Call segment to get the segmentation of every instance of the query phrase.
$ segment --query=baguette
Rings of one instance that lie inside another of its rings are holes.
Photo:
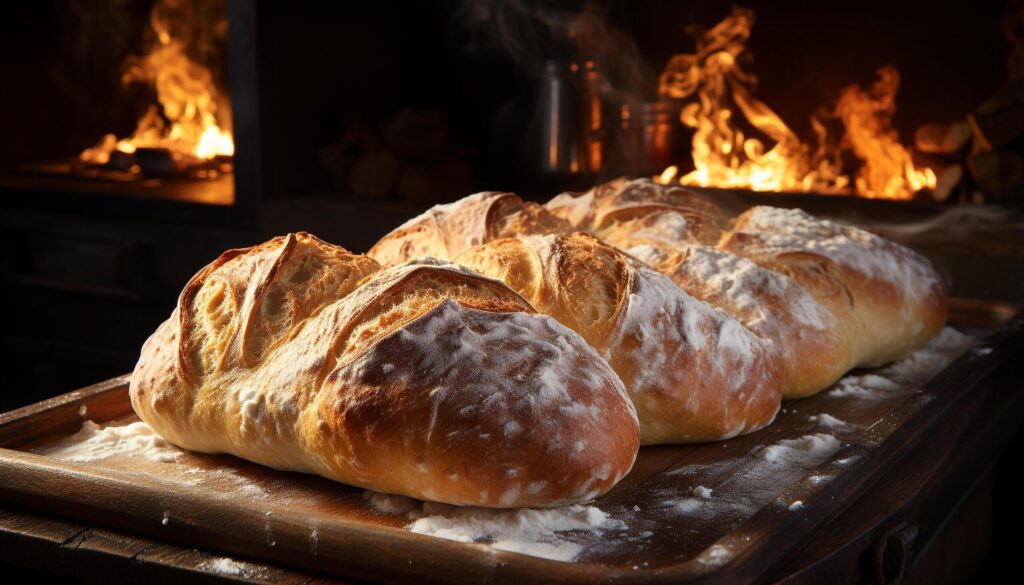
[[[767,349],[755,335],[727,315],[692,298],[665,277],[618,250],[584,233],[562,236],[523,236],[495,241],[471,249],[456,258],[457,262],[485,275],[503,280],[540,310],[575,331],[594,347],[620,376],[638,412],[642,444],[652,444],[720,440],[762,428],[772,421],[780,406],[781,392],[774,364]]]
[[[783,398],[792,399],[811,395],[831,385],[856,364],[849,338],[840,335],[836,316],[817,300],[804,288],[785,276],[762,268],[746,258],[711,247],[694,244],[673,249],[666,246],[640,245],[625,251],[669,277],[690,295],[726,312],[765,341],[777,365]]]
[[[251,248],[226,252],[188,282],[171,317],[146,341],[129,385],[135,413],[165,439],[190,451],[230,454],[278,469],[312,473],[360,487],[453,504],[498,507],[549,506],[588,500],[607,491],[629,471],[638,452],[639,432],[636,414],[617,376],[581,338],[549,317],[537,315],[527,301],[503,284],[446,263],[427,261],[381,270],[376,262],[298,232]]]
[[[545,205],[553,214],[578,221],[577,225],[632,254],[668,276],[691,295],[729,313],[768,342],[776,354],[784,398],[799,398],[824,390],[852,368],[877,366],[901,358],[922,345],[943,327],[946,317],[946,294],[939,276],[926,260],[910,250],[856,228],[816,219],[802,211],[758,206],[729,222],[725,211],[703,194],[679,187],[659,186],[646,179],[628,181],[620,179],[597,187],[580,196],[560,195]]]
[[[746,211],[736,220],[732,229],[723,234],[719,248],[745,257],[767,269],[785,275],[805,289],[836,316],[840,334],[851,346],[850,366],[876,367],[898,359],[919,348],[943,329],[948,313],[947,294],[941,278],[927,259],[909,249],[854,227],[815,218],[800,210],[757,206]]]

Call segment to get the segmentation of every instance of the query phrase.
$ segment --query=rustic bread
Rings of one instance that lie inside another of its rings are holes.
[[[801,211],[757,206],[730,222],[726,211],[703,194],[676,186],[662,186],[645,179],[611,181],[579,196],[560,195],[545,205],[554,214],[566,218],[615,246],[626,250],[666,275],[693,296],[727,312],[763,338],[777,354],[784,398],[800,398],[826,388],[853,367],[878,365],[901,358],[940,331],[946,317],[946,295],[938,275],[926,260],[906,248],[858,229],[814,218]]]
[[[420,257],[432,257],[449,260],[471,247],[500,238],[524,234],[542,234],[565,233],[572,230],[568,223],[552,214],[536,203],[524,201],[514,194],[502,192],[481,192],[448,204],[438,205],[398,227],[379,241],[369,250],[368,255],[384,266],[391,266]]]
[[[622,252],[584,233],[562,236],[524,236],[494,241],[471,249],[456,258],[457,262],[490,277],[499,278],[529,300],[536,308],[574,330],[595,348],[621,377],[638,411],[642,444],[717,440],[756,430],[770,423],[779,409],[781,394],[770,353],[756,336],[731,317],[690,297],[670,280]]]
[[[664,244],[660,246],[646,245],[629,248],[627,252],[670,278],[681,288],[695,298],[724,311],[766,341],[777,365],[783,397],[787,399],[807,396],[829,386],[855,365],[849,339],[840,335],[835,315],[813,297],[808,291],[785,276],[762,268],[753,262],[735,254],[696,244],[672,248]]]
[[[577,230],[587,232],[607,241],[607,231],[627,224],[629,229],[617,229],[620,236],[629,235],[634,239],[631,243],[622,242],[616,245],[621,248],[668,242],[674,245],[681,241],[713,244],[727,224],[730,216],[726,210],[706,195],[678,186],[655,185],[650,179],[616,179],[581,194],[566,193],[556,196],[544,206],[551,214],[568,222]]]
[[[718,248],[747,258],[767,269],[784,275],[805,289],[837,317],[838,334],[852,347],[851,366],[874,367],[896,360],[921,347],[941,330],[947,318],[947,293],[940,277],[928,260],[909,249],[854,227],[815,218],[801,210],[757,206],[746,211],[736,220],[732,229],[722,235]]]
[[[418,262],[381,271],[376,262],[301,233],[279,237],[257,247],[227,252],[192,278],[182,293],[175,311],[146,342],[130,383],[131,402],[137,414],[167,440],[186,449],[210,453],[228,453],[278,469],[314,473],[355,486],[454,504],[500,507],[547,506],[587,500],[605,492],[630,470],[638,450],[639,432],[635,411],[615,373],[578,335],[535,311],[522,297],[501,283],[437,261]]]

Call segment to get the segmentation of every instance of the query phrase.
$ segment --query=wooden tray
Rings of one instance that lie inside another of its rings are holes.
[[[130,456],[113,457],[89,463],[75,463],[33,453],[77,433],[84,420],[129,422],[135,420],[128,400],[126,375],[0,416],[0,501],[177,541],[332,574],[375,581],[502,582],[544,581],[575,582],[749,582],[778,566],[826,522],[847,507],[912,448],[937,431],[993,369],[1024,344],[1024,316],[1008,305],[961,301],[954,304],[951,322],[985,340],[927,381],[870,399],[854,400],[831,391],[785,405],[774,425],[756,433],[720,443],[643,448],[632,473],[594,505],[627,525],[600,535],[566,535],[583,548],[576,562],[560,562],[406,531],[409,518],[380,512],[369,503],[361,490],[312,476],[276,471],[228,456],[186,454],[173,464]],[[829,432],[842,440],[839,449],[825,461],[778,466],[764,464],[764,447],[817,432]],[[845,429],[823,429],[809,417],[825,412],[854,425]],[[691,493],[697,485],[713,489],[710,500]]]

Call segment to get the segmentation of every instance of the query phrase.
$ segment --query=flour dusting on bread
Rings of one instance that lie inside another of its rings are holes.
[[[924,297],[936,282],[936,274],[927,261],[909,249],[860,229],[827,220],[815,218],[802,210],[759,206],[748,211],[741,231],[755,233],[761,237],[766,251],[776,253],[808,251],[820,254],[836,262],[856,268],[866,277],[895,282],[907,299],[918,299]]]

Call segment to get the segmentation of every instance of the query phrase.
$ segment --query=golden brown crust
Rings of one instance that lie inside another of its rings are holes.
[[[728,214],[707,196],[679,186],[658,185],[647,179],[617,179],[579,195],[565,194],[557,196],[545,205],[552,214],[566,220],[579,230],[588,232],[623,249],[639,245],[684,241],[695,243],[714,243],[728,223]]]
[[[928,261],[905,247],[853,227],[816,219],[802,211],[763,207],[754,207],[737,218],[733,229],[723,235],[719,248],[748,258],[765,268],[784,274],[802,286],[835,315],[840,335],[852,346],[851,366],[877,366],[893,361],[922,346],[943,328],[947,315],[947,295],[942,280]]]
[[[514,194],[502,192],[480,192],[450,204],[438,205],[412,219],[383,237],[369,250],[368,255],[384,266],[393,266],[416,258],[429,257],[449,260],[475,245],[518,234],[541,234],[564,233],[571,230],[567,223],[556,217],[538,204],[524,201]]]
[[[646,179],[633,181],[618,180],[597,187],[579,197],[558,196],[546,205],[553,213],[571,221],[617,247],[629,251],[668,276],[694,296],[728,312],[771,343],[779,358],[785,397],[796,398],[823,390],[852,367],[880,365],[904,356],[941,330],[946,316],[946,293],[934,269],[922,258],[900,246],[859,230],[815,219],[802,212],[759,207],[746,212],[729,227],[725,213],[709,199],[686,189],[656,185]],[[809,297],[820,306],[815,311],[806,303]],[[750,259],[757,267],[745,265],[740,259]]]
[[[769,352],[755,336],[736,321],[691,298],[669,280],[621,252],[588,235],[579,233],[565,236],[525,236],[492,242],[467,251],[456,260],[481,274],[501,279],[525,296],[539,310],[577,332],[605,358],[622,379],[638,410],[643,444],[716,440],[755,430],[772,422],[782,397]]]
[[[806,290],[785,276],[762,268],[751,261],[731,253],[700,245],[687,245],[673,250],[652,246],[639,246],[628,250],[631,254],[669,277],[686,292],[734,317],[767,342],[777,364],[784,398],[789,399],[807,396],[831,385],[854,365],[849,341],[839,334],[835,317]]]
[[[129,389],[135,412],[168,441],[191,450],[229,453],[276,468],[314,473],[357,486],[450,503],[504,507],[545,506],[586,500],[610,489],[632,466],[640,438],[635,412],[614,372],[577,335],[534,311],[522,297],[498,282],[440,262],[415,263],[378,272],[375,261],[296,233],[253,248],[226,253],[190,280],[174,314],[146,341]]]

